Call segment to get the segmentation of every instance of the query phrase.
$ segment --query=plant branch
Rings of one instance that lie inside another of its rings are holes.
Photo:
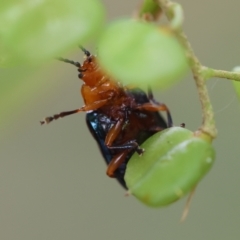
[[[205,82],[204,74],[202,74],[202,66],[200,62],[194,53],[194,52],[186,36],[183,32],[180,31],[176,33],[176,36],[185,49],[187,56],[189,64],[190,65],[198,92],[201,105],[202,109],[202,114],[203,120],[202,125],[200,128],[201,131],[207,134],[212,138],[216,138],[217,132],[215,124],[214,115],[212,106],[208,92]]]
[[[190,68],[191,68],[193,75],[197,88],[202,109],[202,114],[203,120],[202,125],[199,129],[201,133],[205,133],[212,139],[216,137],[217,133],[217,129],[216,129],[214,117],[212,105],[209,97],[207,88],[205,82],[205,76],[202,65],[196,56],[186,36],[182,30],[183,14],[181,6],[179,4],[171,2],[170,0],[158,0],[159,5],[167,17],[170,22],[170,26],[176,37],[182,45],[184,47]]]
[[[209,78],[216,77],[221,78],[225,78],[229,80],[240,81],[240,73],[238,72],[230,71],[218,70],[205,67],[202,67],[203,74],[205,75],[207,79]]]

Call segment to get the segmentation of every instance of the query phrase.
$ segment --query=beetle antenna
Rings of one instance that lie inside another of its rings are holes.
[[[80,48],[88,58],[89,57],[91,56],[91,53],[83,47],[81,45],[79,46]]]
[[[77,62],[67,59],[61,57],[57,57],[59,58],[55,58],[58,60],[66,63],[69,63],[79,68],[81,67],[81,64],[78,62]]]

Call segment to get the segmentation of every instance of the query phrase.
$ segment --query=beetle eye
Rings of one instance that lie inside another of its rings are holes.
[[[79,78],[83,78],[83,74],[81,73],[79,73],[78,76]]]

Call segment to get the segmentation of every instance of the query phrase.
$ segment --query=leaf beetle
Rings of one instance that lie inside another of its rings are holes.
[[[107,164],[107,175],[117,179],[122,186],[127,189],[124,177],[127,162],[135,151],[140,155],[145,151],[140,146],[143,142],[155,133],[172,126],[172,120],[170,112],[167,105],[157,102],[154,98],[150,87],[147,94],[142,90],[138,88],[131,88],[123,85],[109,76],[102,70],[97,61],[97,57],[93,55],[83,47],[81,48],[86,57],[82,65],[78,62],[59,57],[58,60],[77,66],[79,73],[78,77],[84,81],[81,87],[81,94],[85,104],[83,107],[70,111],[62,112],[46,118],[40,124],[46,124],[63,117],[80,112],[87,112],[86,117],[86,122],[89,129],[97,143],[104,158]],[[160,114],[159,111],[165,111],[167,115],[167,123]]]

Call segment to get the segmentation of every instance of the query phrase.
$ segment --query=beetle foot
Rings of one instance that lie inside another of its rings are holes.
[[[39,122],[42,124],[40,125],[48,124],[54,120],[58,120],[57,119],[62,117],[61,114],[54,114],[56,115],[44,118],[44,120]]]
[[[185,128],[185,123],[181,123],[180,126],[180,127]]]
[[[136,150],[137,154],[138,153],[141,157],[145,151],[145,149],[141,148],[138,146]]]
[[[52,117],[47,117],[42,121],[40,121],[41,125],[47,124],[54,120],[54,118]]]

